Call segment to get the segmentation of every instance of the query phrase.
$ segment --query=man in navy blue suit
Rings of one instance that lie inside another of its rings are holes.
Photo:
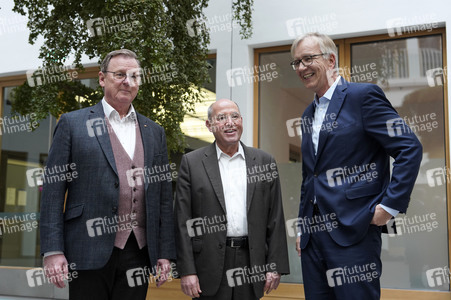
[[[301,119],[303,173],[298,223],[299,230],[296,248],[302,259],[302,269],[306,299],[380,299],[381,253],[381,237],[382,229],[390,219],[398,214],[406,212],[422,158],[422,147],[416,136],[394,109],[379,87],[372,84],[350,83],[337,74],[337,50],[335,44],[328,36],[316,33],[310,33],[296,39],[290,49],[294,60],[291,64],[304,85],[315,94],[313,103],[307,107]],[[393,169],[390,177],[390,156],[394,158]]]

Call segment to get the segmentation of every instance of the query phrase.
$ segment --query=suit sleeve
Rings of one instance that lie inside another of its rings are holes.
[[[271,191],[270,189],[271,197],[271,207],[269,213],[267,225],[267,234],[266,243],[268,247],[267,264],[275,264],[277,272],[281,274],[289,274],[288,250],[287,245],[285,221],[283,209],[281,189],[279,175],[277,178],[271,182]],[[271,165],[277,165],[273,157],[271,157]],[[277,168],[276,169],[277,174],[279,174]]]
[[[192,242],[187,230],[186,222],[192,218],[191,180],[189,164],[185,154],[182,158],[177,185],[175,207],[174,213],[176,226],[175,230],[176,234],[177,256],[177,269],[180,276],[185,276],[197,273],[194,261],[192,246]]]
[[[163,259],[174,260],[176,257],[174,234],[173,209],[172,183],[166,180],[161,183],[160,206],[160,222],[159,226],[160,230],[159,235],[159,252],[158,259]],[[165,134],[163,129],[161,129],[161,145],[162,149],[163,165],[169,166],[167,147]]]
[[[67,188],[67,182],[64,180],[49,183],[48,180],[44,180],[41,202],[40,213],[40,228],[41,250],[41,255],[48,252],[57,251],[64,252],[64,209],[65,195]],[[54,132],[53,141],[50,149],[46,167],[51,168],[55,166],[63,166],[70,164],[71,152],[71,135],[69,121],[64,113],[58,122]]]
[[[410,195],[415,184],[422,158],[422,146],[417,137],[404,121],[400,117],[385,96],[382,90],[377,85],[371,85],[368,92],[365,93],[362,105],[362,115],[365,132],[377,140],[389,155],[394,158],[393,168],[390,182],[387,189],[381,204],[399,211],[405,213],[407,209],[410,199]],[[391,125],[395,122],[402,122],[402,134],[393,132]]]

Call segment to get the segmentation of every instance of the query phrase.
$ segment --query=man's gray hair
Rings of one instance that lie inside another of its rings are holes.
[[[140,66],[140,63],[135,52],[132,51],[127,49],[122,49],[118,50],[115,50],[107,54],[105,58],[103,60],[100,66],[100,68],[101,72],[105,72],[108,71],[108,67],[111,59],[116,56],[121,55],[132,58],[134,58],[139,66]]]
[[[291,54],[293,58],[297,47],[299,44],[307,38],[311,38],[315,39],[318,43],[321,51],[323,53],[328,53],[327,57],[330,57],[330,54],[334,54],[334,55],[336,59],[336,63],[335,68],[338,68],[338,53],[336,45],[330,37],[324,34],[322,34],[315,32],[310,32],[312,33],[307,33],[296,38],[292,44],[291,49]]]

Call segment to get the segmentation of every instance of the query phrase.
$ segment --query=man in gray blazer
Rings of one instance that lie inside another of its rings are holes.
[[[124,49],[110,52],[102,62],[98,80],[104,91],[104,99],[94,106],[62,115],[57,125],[43,178],[44,182],[41,204],[40,233],[41,239],[41,252],[44,257],[44,271],[56,286],[65,287],[61,277],[67,275],[68,271],[75,272],[69,283],[69,299],[146,299],[149,273],[161,272],[157,286],[164,283],[170,270],[170,260],[175,259],[175,245],[173,229],[171,183],[167,180],[149,180],[150,170],[162,170],[169,165],[164,130],[154,122],[135,111],[132,103],[138,92],[140,80],[140,66],[135,53],[129,50]],[[71,181],[52,181],[55,172],[64,172],[67,166],[76,170],[78,176]]]
[[[206,125],[214,135],[216,141],[211,145],[186,154],[182,158],[177,186],[175,210],[177,254],[177,270],[181,277],[181,286],[184,293],[193,298],[222,300],[257,299],[277,288],[280,281],[280,274],[289,274],[289,268],[285,227],[281,193],[276,163],[272,156],[258,149],[247,147],[240,141],[242,130],[242,118],[236,103],[226,99],[217,101],[209,107]]]

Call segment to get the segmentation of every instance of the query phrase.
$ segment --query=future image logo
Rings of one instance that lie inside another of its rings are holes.
[[[216,215],[210,217],[206,216],[202,218],[200,217],[187,220],[186,223],[188,234],[191,237],[197,237],[206,234],[214,233],[228,230],[227,229],[226,224],[227,220],[225,215],[220,216]]]
[[[229,87],[234,87],[241,86],[245,84],[251,84],[255,82],[270,82],[280,76],[277,70],[277,64],[273,62],[273,63],[264,64],[264,65],[255,66],[251,68],[247,66],[243,67],[233,68],[226,71],[226,75]]]
[[[363,181],[370,182],[378,178],[378,173],[376,170],[376,163],[368,163],[360,166],[355,165],[351,167],[345,166],[327,170],[326,173],[327,180],[330,187],[341,186],[345,184],[350,184]]]
[[[406,133],[410,133],[411,131],[410,129],[405,122],[401,117],[398,118],[390,119],[386,121],[386,126],[388,131],[388,135],[391,137],[400,136]]]
[[[442,86],[443,86],[446,80],[447,73],[446,70],[446,66],[445,69],[441,68],[437,68],[431,69],[426,71],[426,76],[429,87]]]
[[[427,270],[426,273],[427,280],[429,287],[436,287],[444,285],[449,285],[450,283],[450,272],[449,267],[446,266],[442,268],[436,268]]]
[[[86,123],[87,130],[90,137],[99,136],[104,134],[108,132],[108,131],[105,119],[103,118],[97,117],[99,118],[95,118],[87,120]]]
[[[120,32],[130,32],[134,30],[140,24],[136,17],[136,14],[132,13],[128,15],[105,17],[101,17],[90,19],[86,21],[86,26],[90,37],[98,37],[107,34],[114,34]]]
[[[101,236],[105,234],[114,234],[121,231],[127,231],[132,230],[138,226],[135,213],[129,213],[131,214],[119,215],[115,215],[109,218],[108,217],[100,218],[100,217],[87,220],[86,224],[88,235],[91,237],[96,237]]]
[[[365,281],[370,282],[380,277],[380,273],[378,272],[376,267],[376,263],[369,263],[362,265],[355,265],[351,267],[346,266],[330,269],[326,271],[326,275],[328,282],[328,286],[333,287],[340,286]]]
[[[446,184],[447,180],[451,179],[450,178],[450,173],[447,167],[445,166],[446,167],[441,167],[430,169],[426,171],[426,176],[428,184],[431,187],[441,186]]]
[[[65,281],[70,282],[74,279],[78,278],[78,273],[75,269],[76,263],[71,263],[70,265],[66,265],[62,268],[51,269],[39,268],[34,268],[26,271],[26,275],[27,281],[29,287],[37,287],[42,286],[45,284],[53,284],[59,281]],[[47,276],[45,275],[47,272]],[[63,274],[66,273],[66,275]]]

